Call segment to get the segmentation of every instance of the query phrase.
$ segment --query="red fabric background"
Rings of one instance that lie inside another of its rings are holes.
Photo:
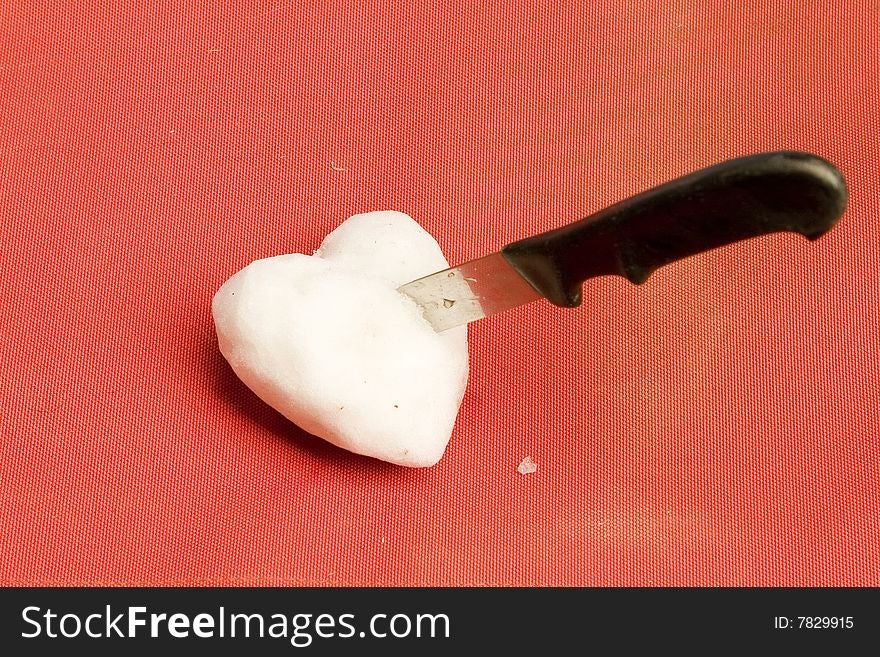
[[[321,2],[149,3],[1,3],[0,27],[0,584],[107,584],[880,585],[880,370],[878,204],[879,5],[869,2],[614,3],[485,3]],[[658,183],[728,157],[781,147],[814,151],[839,165],[851,186],[850,207],[838,227],[816,244],[785,234],[744,243],[669,266],[639,288],[613,278],[588,284],[584,307],[568,312],[538,303],[471,326],[471,382],[445,459],[431,469],[407,470],[352,455],[303,434],[255,398],[232,374],[217,349],[208,305],[220,283],[255,258],[316,248],[323,236],[351,214],[377,209],[405,210],[436,236],[452,262],[470,259],[520,237],[563,224]],[[537,473],[522,477],[515,468],[526,454],[538,463]]]

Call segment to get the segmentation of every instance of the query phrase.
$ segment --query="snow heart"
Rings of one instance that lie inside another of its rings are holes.
[[[419,467],[434,465],[444,454],[464,393],[469,369],[465,326],[438,333],[423,319],[416,304],[395,290],[402,284],[449,266],[436,241],[411,218],[400,212],[383,211],[353,216],[328,235],[314,255],[292,254],[255,261],[231,277],[215,294],[212,308],[220,350],[242,381],[267,403],[304,430],[348,450],[401,465]]]

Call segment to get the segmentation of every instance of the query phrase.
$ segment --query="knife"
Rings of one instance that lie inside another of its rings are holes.
[[[582,301],[582,283],[589,278],[615,274],[641,285],[655,269],[676,260],[748,238],[783,231],[798,233],[813,241],[832,228],[846,208],[848,193],[842,174],[831,163],[811,153],[780,151],[751,155],[722,162],[651,189],[566,226],[508,244],[499,251],[404,284],[398,290],[418,303],[426,320],[439,332],[543,298],[560,307],[578,307]]]

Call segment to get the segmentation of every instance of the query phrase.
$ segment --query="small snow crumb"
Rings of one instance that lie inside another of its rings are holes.
[[[526,456],[519,465],[517,469],[519,473],[524,475],[529,474],[536,472],[537,468],[537,464],[532,460],[531,456]]]

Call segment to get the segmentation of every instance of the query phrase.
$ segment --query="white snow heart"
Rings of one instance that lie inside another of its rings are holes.
[[[342,448],[400,465],[416,467],[432,466],[441,458],[449,441],[469,374],[466,330],[465,326],[438,333],[425,321],[415,303],[396,289],[402,284],[449,266],[436,241],[409,216],[400,212],[382,211],[352,216],[326,237],[315,255],[293,254],[257,260],[231,277],[215,294],[212,307],[220,350],[240,379],[264,401],[305,430]]]

